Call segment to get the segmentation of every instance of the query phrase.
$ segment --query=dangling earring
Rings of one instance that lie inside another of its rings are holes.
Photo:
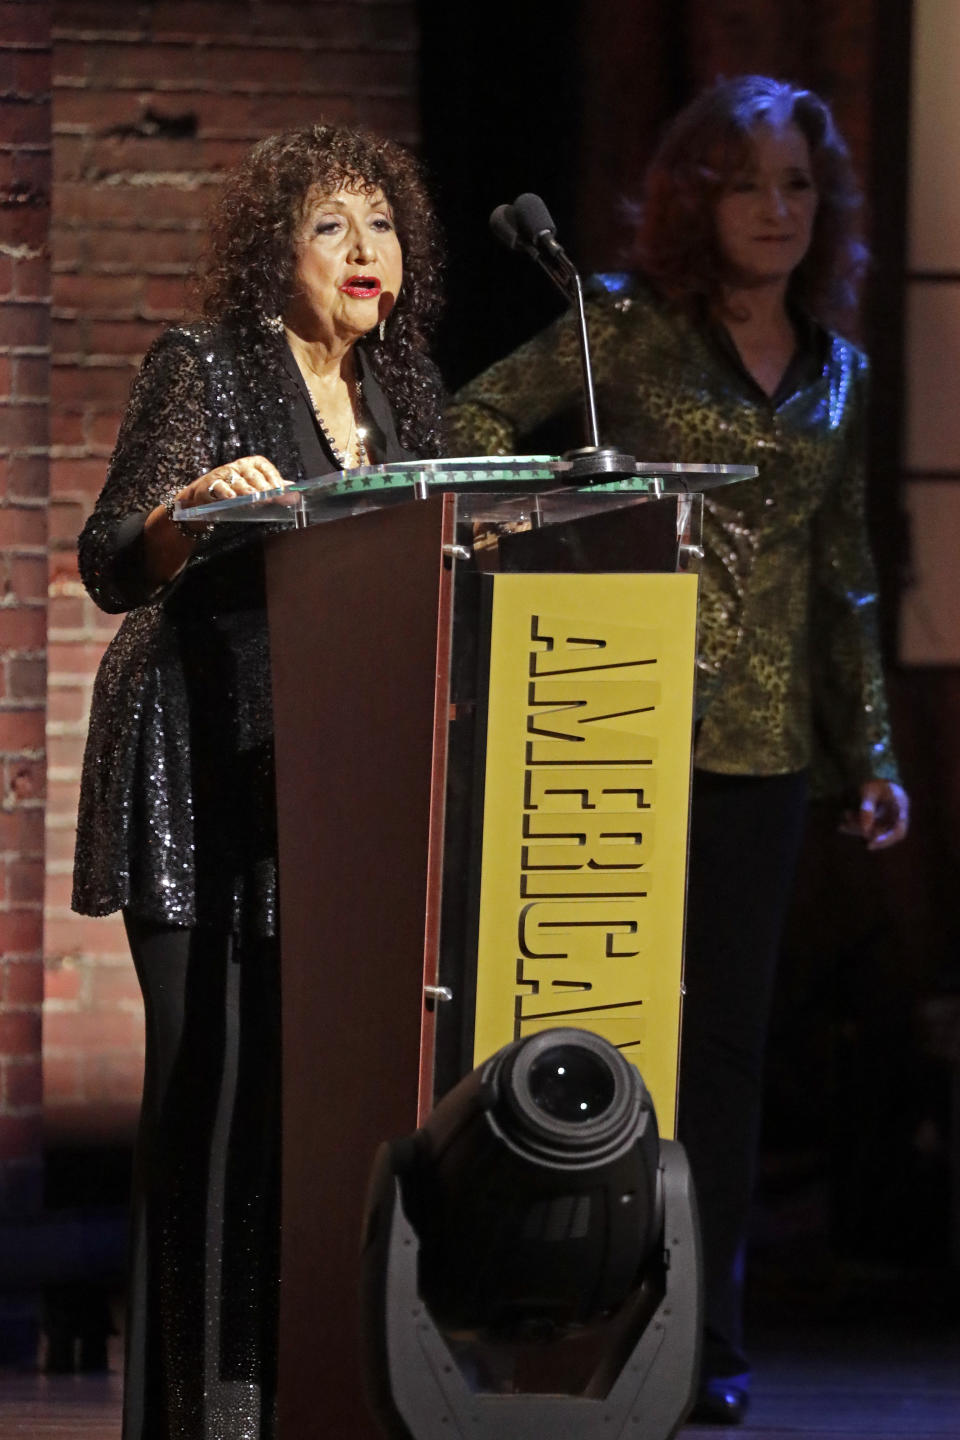
[[[378,328],[379,330],[379,337],[382,344],[385,341],[386,327],[386,317],[380,319]]]
[[[275,334],[281,334],[284,330],[284,322],[279,314],[274,316],[262,316],[262,322],[265,328]]]

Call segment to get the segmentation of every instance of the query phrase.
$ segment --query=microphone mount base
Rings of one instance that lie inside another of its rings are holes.
[[[611,447],[587,446],[565,452],[562,458],[570,463],[571,467],[566,478],[570,484],[582,484],[601,483],[620,478],[635,477],[638,471],[636,458]]]

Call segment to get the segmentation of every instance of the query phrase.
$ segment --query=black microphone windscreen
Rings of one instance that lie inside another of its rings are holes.
[[[518,241],[517,225],[513,213],[512,207],[507,204],[500,204],[491,214],[489,224],[492,232],[507,248],[512,249],[516,248]]]
[[[555,234],[556,227],[542,199],[537,194],[525,193],[517,197],[512,207],[515,223],[523,239],[533,243],[545,232],[551,236]]]

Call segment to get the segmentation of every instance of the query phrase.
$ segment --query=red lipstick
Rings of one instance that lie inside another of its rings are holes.
[[[349,277],[340,287],[342,292],[355,298],[378,298],[381,291],[381,283],[376,276],[357,274]]]

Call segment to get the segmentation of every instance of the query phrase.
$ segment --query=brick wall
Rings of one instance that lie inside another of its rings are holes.
[[[0,795],[0,1222],[15,1222],[38,1212],[41,1194],[41,1030],[44,863],[44,708],[46,651],[47,432],[49,368],[49,267],[47,249],[50,203],[49,7],[43,4],[0,4],[0,355]],[[31,1299],[0,1298],[0,1359],[23,1359],[35,1342],[35,1318]]]
[[[114,622],[96,610],[77,582],[75,538],[98,493],[132,377],[143,351],[163,326],[183,313],[185,280],[199,251],[205,210],[224,170],[265,133],[316,121],[358,122],[407,142],[417,139],[415,4],[410,0],[358,0],[354,3],[194,3],[184,0],[139,4],[124,0],[59,0],[53,5],[54,106],[53,349],[51,424],[49,743],[44,1051],[45,1109],[51,1140],[127,1136],[139,1098],[143,1019],[119,918],[81,919],[68,911],[79,768],[93,674]]]

